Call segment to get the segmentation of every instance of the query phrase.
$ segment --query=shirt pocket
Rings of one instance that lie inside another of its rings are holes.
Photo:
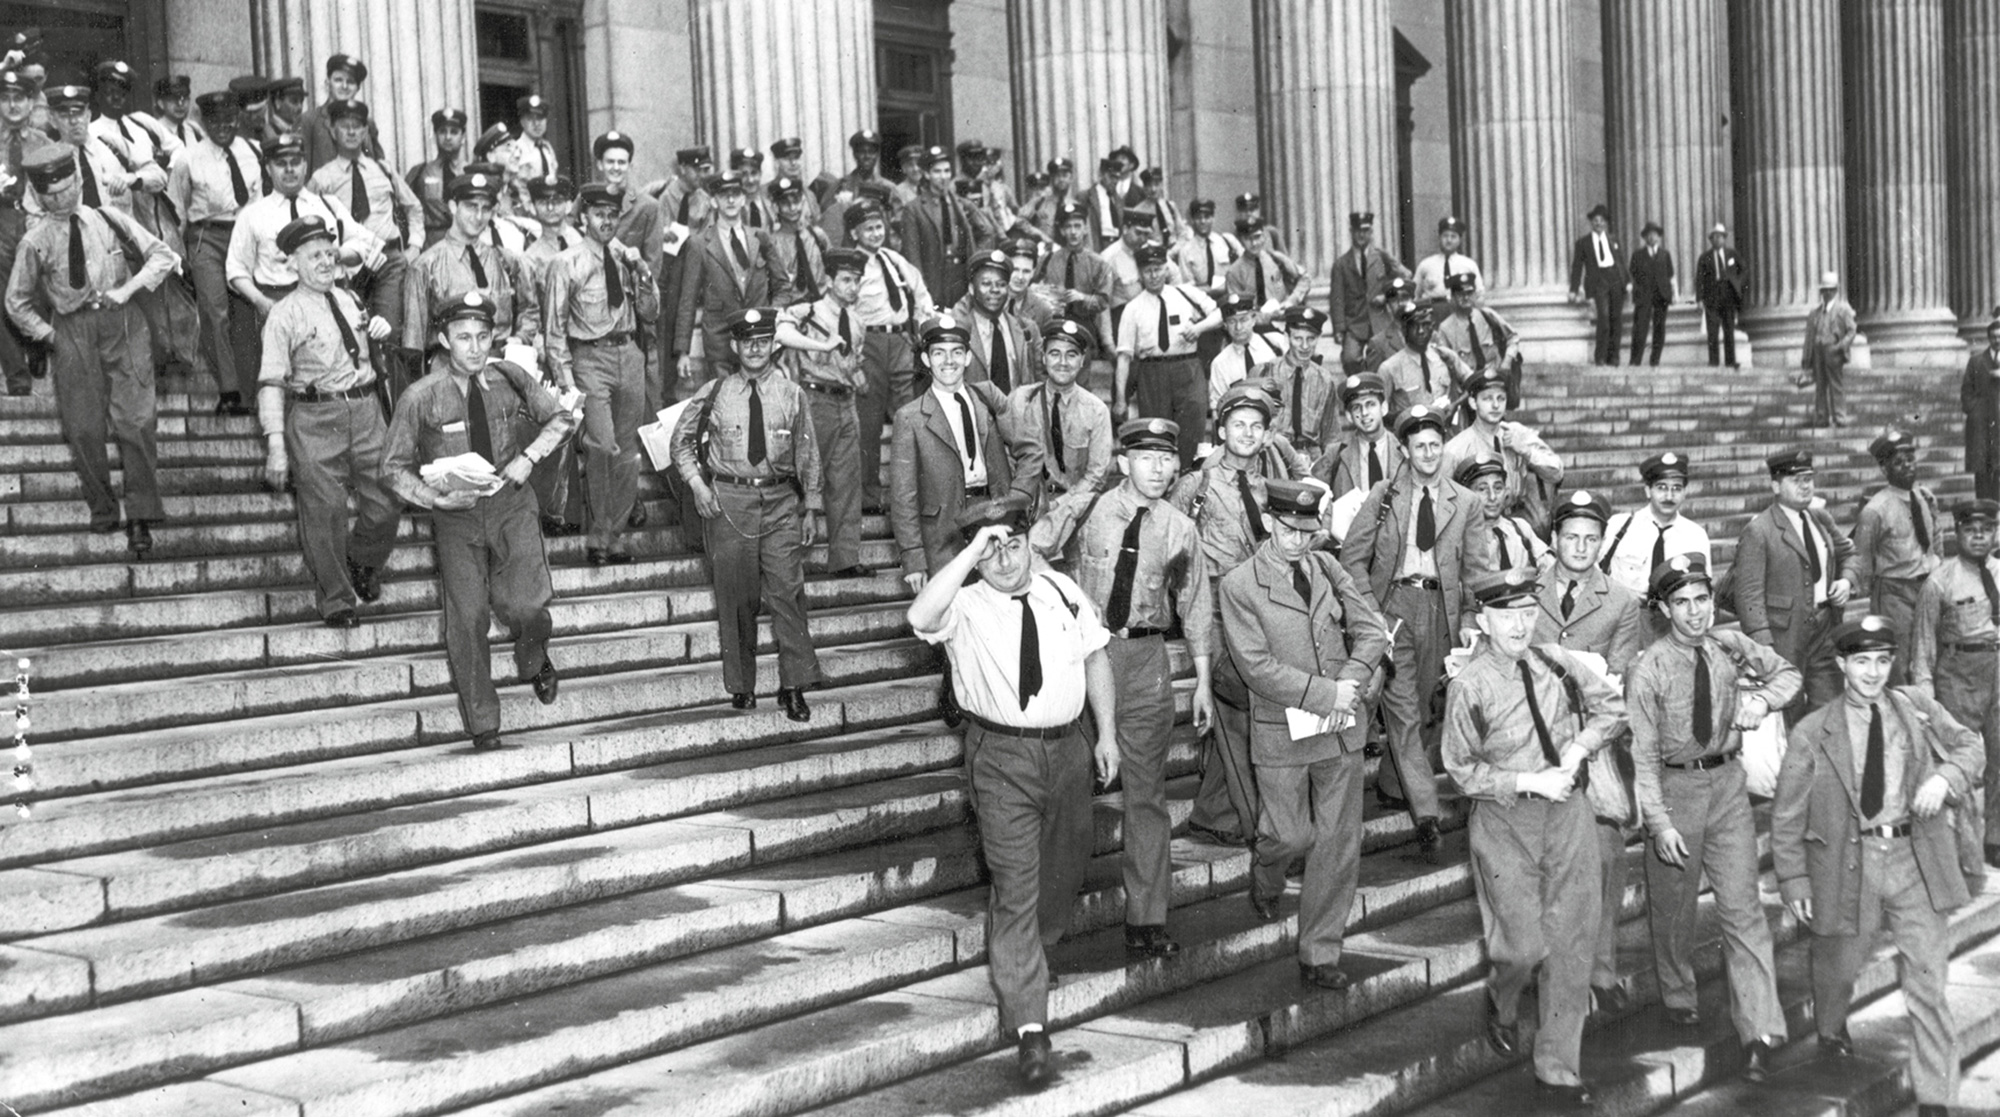
[[[1990,624],[1990,607],[1984,599],[1979,597],[1966,597],[1951,602],[1952,617],[1960,633],[1977,629]]]
[[[791,462],[793,449],[793,430],[789,428],[767,427],[768,457],[769,462]]]

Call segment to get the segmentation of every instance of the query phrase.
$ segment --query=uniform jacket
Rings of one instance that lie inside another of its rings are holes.
[[[1801,667],[1802,643],[1815,605],[1803,541],[1787,515],[1781,515],[1775,502],[1751,520],[1738,541],[1734,571],[1736,611],[1744,633],[1773,647],[1790,662]],[[1858,573],[1853,542],[1836,528],[1830,515],[1823,508],[1810,508],[1807,513],[1831,542],[1834,554],[1821,556],[1822,565],[1833,570],[1833,577],[1856,582]]]
[[[1561,609],[1565,572],[1557,570],[1545,575],[1538,599],[1539,613],[1533,638],[1534,643],[1555,643],[1568,650],[1593,652],[1605,658],[1608,671],[1623,678],[1642,649],[1642,602],[1636,594],[1612,583],[1594,564],[1580,579],[1569,620],[1564,620]]]
[[[1623,287],[1632,280],[1624,261],[1623,249],[1617,236],[1607,231],[1607,237],[1611,264],[1607,267],[1599,266],[1593,241],[1594,234],[1586,233],[1574,242],[1569,279],[1570,290],[1581,290],[1586,296],[1594,298],[1601,294]]]
[[[934,392],[927,390],[897,411],[893,422],[889,501],[889,518],[902,559],[903,573],[936,573],[957,551],[962,543],[954,520],[965,502],[965,467],[953,430],[957,417],[947,417]],[[990,493],[1001,494],[1009,489],[1012,476],[1008,452],[995,419],[976,393],[968,391]]]
[[[727,350],[727,337],[723,327],[728,316],[742,309],[770,304],[773,276],[781,272],[767,231],[742,226],[752,264],[741,281],[719,225],[709,225],[691,237],[682,254],[684,261],[674,339],[674,353],[688,353],[698,310],[701,316],[706,357],[711,360]]]
[[[1367,441],[1357,432],[1351,432],[1344,440],[1335,444],[1312,465],[1310,473],[1328,484],[1335,499],[1352,489],[1368,487]],[[1377,454],[1381,464],[1381,475],[1385,479],[1395,476],[1406,457],[1401,443],[1391,434],[1385,432],[1380,439]]]
[[[1409,270],[1380,247],[1372,244],[1364,250],[1351,247],[1336,260],[1331,268],[1329,302],[1331,332],[1337,344],[1348,337],[1363,344],[1391,324],[1387,307],[1374,302],[1392,277],[1411,278]]]
[[[1663,246],[1655,253],[1649,253],[1643,243],[1631,256],[1630,273],[1635,302],[1668,303],[1672,298],[1675,270],[1671,253]]]
[[[1039,495],[1038,510],[1059,492],[1100,490],[1110,472],[1110,462],[1115,443],[1108,405],[1087,389],[1077,385],[1062,399],[1066,402],[1059,462],[1050,460],[1058,451],[1050,442],[1049,413],[1053,389],[1046,380],[1015,387],[997,411],[1002,434],[1010,450],[1015,489]]]
[[[1030,320],[1004,310],[997,317],[997,328],[1005,334],[1009,365],[1008,391],[1041,380],[1040,331]],[[969,360],[964,377],[967,383],[991,383],[989,340],[982,340],[981,329],[973,329]],[[953,315],[966,323],[985,319],[985,313],[976,306],[975,296],[968,291],[952,308]]]
[[[901,234],[901,250],[918,268],[939,306],[954,305],[966,292],[965,262],[977,252],[992,246],[982,243],[964,207],[956,197],[938,194],[926,187],[902,212],[898,227]],[[945,240],[947,222],[949,226],[949,242]]]
[[[1718,249],[1711,249],[1702,253],[1698,260],[1695,282],[1695,292],[1699,301],[1705,306],[1713,308],[1735,307],[1741,304],[1747,283],[1746,266],[1740,253],[1732,246],[1725,245]]]
[[[1821,935],[1857,934],[1861,886],[1859,781],[1854,772],[1854,750],[1866,746],[1849,740],[1844,699],[1836,699],[1803,718],[1791,733],[1779,776],[1771,819],[1772,857],[1781,892],[1787,903],[1809,897],[1813,903],[1812,932]],[[1933,774],[1942,774],[1950,785],[1953,801],[1963,802],[1985,765],[1981,738],[1955,721],[1937,702],[1909,688],[1891,688],[1883,694],[1884,716],[1899,718],[1912,746],[1912,762],[1905,767],[1904,792],[1909,797]],[[1970,899],[1959,863],[1951,813],[1942,811],[1927,820],[1910,815],[1917,867],[1934,910],[1947,912]]]
[[[1967,471],[1976,475],[2000,471],[2000,360],[1989,347],[1973,353],[1966,365],[1961,384],[1961,403],[1965,416],[1965,458]]]
[[[1414,473],[1406,469],[1374,488],[1357,511],[1342,548],[1341,561],[1352,577],[1368,587],[1378,603],[1386,599],[1391,581],[1403,575],[1401,566],[1407,535],[1417,513]],[[1450,634],[1455,638],[1462,618],[1475,608],[1469,586],[1470,576],[1492,568],[1491,537],[1476,495],[1469,489],[1441,475],[1434,510],[1436,533],[1434,551]]]
[[[1312,601],[1300,600],[1289,567],[1271,541],[1265,541],[1249,559],[1222,577],[1219,587],[1224,638],[1236,668],[1250,694],[1252,761],[1259,765],[1298,766],[1361,749],[1367,736],[1365,718],[1343,731],[1292,741],[1284,711],[1290,706],[1322,714],[1332,709],[1337,682],[1347,679],[1363,687],[1389,647],[1386,626],[1373,599],[1328,553],[1308,552],[1303,562],[1318,568],[1311,580]]]

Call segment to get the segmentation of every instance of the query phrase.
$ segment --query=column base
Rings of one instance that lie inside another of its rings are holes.
[[[1707,364],[1708,356],[1703,309],[1692,304],[1681,303],[1670,305],[1667,314],[1667,325],[1660,364],[1664,366],[1701,366]],[[1736,334],[1736,358],[1739,366],[1753,365],[1753,339],[1739,325]],[[1634,316],[1628,308],[1621,326],[1619,351],[1621,364],[1629,364]]]
[[[1984,349],[1988,344],[1989,328],[1993,321],[2000,320],[2000,316],[1990,318],[1983,315],[1973,315],[1961,319],[1958,324],[1957,332],[1960,339],[1972,350]]]
[[[1957,321],[1947,309],[1866,315],[1858,324],[1868,332],[1875,358],[1885,365],[1899,367],[1962,367],[1967,357],[1967,345],[1959,335]]]
[[[1804,347],[1804,330],[1809,307],[1778,307],[1746,310],[1739,316],[1739,327],[1750,336],[1756,346],[1754,367],[1790,370],[1799,369]],[[1850,348],[1849,369],[1873,367],[1873,349],[1868,332],[1858,330]]]

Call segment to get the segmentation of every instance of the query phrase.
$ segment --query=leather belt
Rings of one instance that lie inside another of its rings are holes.
[[[1135,640],[1164,635],[1168,631],[1164,628],[1139,626],[1132,626],[1119,630],[1115,630],[1111,633],[1127,640]]]
[[[1741,752],[1740,747],[1719,755],[1699,757],[1684,763],[1662,762],[1664,767],[1677,770],[1710,770],[1724,765],[1736,759]]]
[[[831,384],[810,380],[798,380],[800,386],[810,391],[837,397],[846,397],[852,395],[852,390],[849,386]]]
[[[791,483],[792,479],[788,477],[746,477],[721,473],[717,472],[711,477],[714,482],[752,488],[767,488]]]
[[[2000,650],[2000,643],[1989,642],[1985,643],[1947,643],[1942,645],[1945,649],[1966,654],[1992,653]]]
[[[865,333],[878,334],[897,333],[905,330],[905,324],[898,324],[894,325],[868,325],[864,327]]]
[[[990,487],[985,485],[979,486],[967,486],[964,491],[965,496],[972,497],[987,498],[990,494]]]
[[[1027,727],[1011,726],[993,722],[970,712],[961,710],[964,719],[990,733],[1001,736],[1025,739],[1046,740],[1059,739],[1078,732],[1078,726],[1075,720],[1061,726],[1043,727]]]
[[[1419,575],[1413,575],[1395,579],[1391,584],[1427,590],[1437,590],[1441,588],[1441,583],[1437,578]]]
[[[627,331],[617,331],[592,339],[579,338],[572,336],[568,338],[568,342],[571,347],[605,345],[621,345],[631,340],[632,334]]]
[[[1195,359],[1196,353],[1175,355],[1151,355],[1135,358],[1139,364],[1157,363],[1174,363],[1188,361]]]
[[[288,392],[292,402],[310,403],[373,398],[374,392],[374,382],[372,380],[366,384],[344,391],[325,391],[312,386]]]
[[[1873,827],[1865,827],[1860,830],[1860,835],[1864,837],[1885,838],[1883,839],[1906,837],[1912,833],[1912,827],[1909,822],[1899,824]]]

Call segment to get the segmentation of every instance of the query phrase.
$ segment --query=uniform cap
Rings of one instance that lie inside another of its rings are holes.
[[[1095,350],[1097,342],[1094,332],[1090,327],[1069,318],[1064,318],[1052,323],[1044,333],[1041,340],[1042,347],[1046,348],[1056,341],[1065,341],[1074,345],[1086,354]]]
[[[271,96],[282,97],[295,94],[302,100],[306,95],[306,88],[304,78],[296,76],[278,79],[271,83],[268,91]]]
[[[927,349],[934,345],[954,340],[962,344],[970,344],[970,324],[946,311],[924,322],[919,331],[921,347]]]
[[[635,152],[634,142],[628,134],[612,129],[596,137],[592,144],[592,160],[601,160],[607,151],[616,148],[622,148],[629,157]]]
[[[883,146],[879,133],[871,129],[863,129],[851,135],[848,142],[851,149],[872,148],[879,150]]]
[[[896,160],[899,165],[905,163],[921,160],[926,150],[923,144],[906,144],[897,151]]]
[[[1186,212],[1190,218],[1199,217],[1213,217],[1216,211],[1216,204],[1212,199],[1198,198],[1189,202],[1186,208]]]
[[[1288,309],[1281,320],[1286,331],[1307,330],[1317,334],[1323,331],[1328,320],[1327,316],[1324,312],[1305,304],[1299,304]]]
[[[622,196],[607,183],[601,182],[590,182],[581,186],[578,191],[578,203],[585,209],[600,205],[608,205],[616,208],[622,205]]]
[[[1369,396],[1386,401],[1391,393],[1387,380],[1377,373],[1363,372],[1348,377],[1341,383],[1339,391],[1342,408],[1350,407],[1356,400]]]
[[[1121,448],[1128,452],[1153,450],[1157,451],[1178,452],[1179,425],[1173,421],[1157,417],[1131,419],[1119,427],[1118,436]]]
[[[44,92],[50,110],[58,110],[87,105],[92,95],[92,86],[79,84],[66,84],[47,87]]]
[[[754,148],[745,147],[732,150],[730,157],[730,164],[731,168],[756,167],[761,167],[764,157],[762,152]]]
[[[712,162],[710,148],[704,145],[699,145],[677,149],[675,154],[676,164],[680,166],[695,166]]]
[[[439,307],[433,316],[433,325],[440,330],[456,321],[470,319],[481,321],[490,325],[496,320],[496,309],[493,299],[473,290],[448,300]]]
[[[1490,452],[1483,451],[1474,454],[1459,464],[1454,472],[1453,479],[1458,483],[1469,487],[1478,477],[1490,474],[1504,478],[1506,474],[1505,463],[1498,455]]]
[[[1134,253],[1134,260],[1140,268],[1167,264],[1167,250],[1164,244],[1157,242],[1148,242],[1140,246]]]
[[[934,145],[924,149],[920,158],[922,167],[930,168],[942,163],[950,163],[952,159],[952,153],[942,146]]]
[[[1262,207],[1259,194],[1247,192],[1237,196],[1234,201],[1236,209],[1240,211],[1245,211]]]
[[[774,202],[790,197],[803,197],[804,185],[800,180],[787,176],[779,176],[771,181],[766,188],[767,195]]]
[[[430,118],[433,128],[453,126],[463,129],[467,126],[468,118],[464,110],[457,108],[442,108],[433,112]]]
[[[1252,296],[1243,293],[1229,292],[1219,301],[1220,312],[1225,319],[1240,313],[1255,313],[1258,308]]]
[[[1026,532],[1030,523],[1030,500],[1023,494],[1011,493],[1002,497],[980,500],[967,505],[959,512],[954,521],[963,539],[968,542],[987,526],[1003,526],[1018,534]]]
[[[1975,520],[1982,520],[1990,522],[2000,522],[2000,501],[1988,499],[1970,499],[1957,503],[1952,510],[1952,515],[1956,523],[1963,525]]]
[[[1144,184],[1159,184],[1164,180],[1164,173],[1162,168],[1156,166],[1146,168],[1139,173],[1139,181]]]
[[[474,159],[485,160],[497,147],[511,139],[511,133],[505,123],[495,123],[484,130],[474,142],[472,148]]]
[[[771,144],[769,149],[774,159],[788,159],[801,157],[803,153],[803,144],[802,139],[795,137],[788,137],[777,140]]]
[[[482,172],[473,172],[457,175],[449,182],[446,192],[447,200],[455,202],[478,198],[495,201],[499,195],[500,179]]]
[[[1264,512],[1296,528],[1317,529],[1320,525],[1320,506],[1329,491],[1322,483],[1278,479],[1274,478],[1265,482]]]
[[[1536,571],[1529,567],[1514,567],[1505,570],[1485,571],[1473,576],[1468,585],[1476,602],[1482,608],[1507,609],[1535,605],[1539,589]]]
[[[1639,467],[1643,483],[1650,486],[1667,477],[1676,476],[1685,481],[1689,476],[1689,462],[1685,456],[1671,451],[1666,451],[1654,455],[1644,460]]]
[[[1385,302],[1392,304],[1407,300],[1413,293],[1413,286],[1409,280],[1400,276],[1393,276],[1384,286],[1383,291]]]
[[[280,230],[276,238],[276,244],[280,251],[288,255],[294,254],[308,242],[319,239],[334,240],[334,232],[320,215],[303,216],[287,224]]]
[[[983,269],[998,272],[1003,278],[1010,278],[1013,270],[1012,258],[1005,252],[997,249],[974,255],[967,263],[967,278],[970,283]]]
[[[13,69],[0,71],[0,91],[15,92],[24,94],[32,97],[36,91],[34,86],[23,76]]]
[[[1555,530],[1566,520],[1579,517],[1593,519],[1601,525],[1607,523],[1611,513],[1608,502],[1601,497],[1589,491],[1579,489],[1562,498],[1550,512],[1551,530]]]
[[[1225,390],[1215,406],[1216,420],[1219,426],[1234,410],[1246,408],[1258,411],[1267,423],[1277,411],[1277,401],[1265,388],[1260,381],[1246,379],[1238,381]]]
[[[235,95],[226,91],[210,91],[194,98],[198,111],[205,117],[233,116],[238,109],[238,102]],[[4,76],[0,76],[0,87],[5,87],[6,83]]]
[[[1266,226],[1266,221],[1261,217],[1239,217],[1235,223],[1235,230],[1238,236],[1250,236],[1262,231]]]
[[[1074,173],[1074,161],[1067,157],[1057,157],[1049,161],[1046,166],[1047,173],[1053,176],[1058,173]]]
[[[1445,284],[1447,290],[1454,294],[1475,291],[1477,287],[1477,276],[1471,272],[1456,272],[1446,277]]]
[[[94,85],[101,86],[108,83],[122,84],[128,91],[132,86],[132,68],[123,60],[108,60],[98,63],[93,72]]]
[[[1064,202],[1058,209],[1055,216],[1055,224],[1060,225],[1072,220],[1088,221],[1088,216],[1085,210],[1079,205],[1073,202]]]
[[[1034,190],[1045,188],[1051,183],[1048,174],[1037,171],[1029,173],[1026,177],[1026,182],[1029,189]]]
[[[1505,372],[1498,366],[1490,365],[1486,368],[1476,371],[1469,376],[1465,383],[1466,399],[1475,400],[1484,390],[1493,389],[1506,390],[1508,386]]]
[[[1364,228],[1372,229],[1375,225],[1376,215],[1372,212],[1360,211],[1350,213],[1348,219],[1350,228],[1358,230]]]
[[[736,194],[740,195],[745,193],[745,185],[742,176],[734,171],[711,175],[704,186],[711,195]]]
[[[1809,473],[1814,471],[1813,453],[1808,449],[1800,448],[1788,448],[1766,456],[1767,468],[1771,477],[1775,479],[1802,473]]]
[[[983,160],[986,149],[984,141],[967,139],[956,144],[956,152],[963,158],[973,160]]]
[[[882,207],[874,201],[864,198],[851,203],[844,211],[843,218],[846,229],[851,233],[869,221],[886,221],[885,213]]]
[[[163,99],[189,96],[191,92],[191,79],[187,74],[163,76],[157,79],[154,85],[154,97]]]
[[[888,183],[877,180],[871,180],[860,183],[856,188],[855,192],[858,197],[869,200],[886,208],[892,196],[892,190]]]
[[[75,175],[77,149],[66,143],[55,143],[37,148],[22,159],[21,168],[24,177],[38,190],[45,192]]]
[[[1916,438],[1910,433],[1900,429],[1890,429],[1877,437],[1869,445],[1869,454],[1879,462],[1883,462],[1905,448],[1915,450],[1917,443]]]
[[[1877,615],[1867,615],[1840,625],[1834,632],[1832,640],[1836,654],[1841,656],[1874,651],[1896,651],[1898,641],[1894,629],[1886,619]]]
[[[335,102],[326,109],[326,115],[330,124],[337,124],[350,119],[365,124],[371,119],[368,108],[364,102],[355,100],[344,102]]]
[[[1706,562],[1701,553],[1685,553],[1672,556],[1657,566],[1650,574],[1648,585],[1650,599],[1655,602],[1667,602],[1679,589],[1696,582],[1712,585],[1712,577]]]
[[[527,190],[531,200],[540,201],[553,198],[572,199],[576,196],[577,190],[575,183],[569,177],[558,174],[550,176],[533,178],[527,181]]]
[[[1437,227],[1438,233],[1455,232],[1461,235],[1466,234],[1467,226],[1463,219],[1453,215],[1446,215],[1439,220]]]
[[[768,307],[754,307],[742,309],[728,316],[725,325],[731,337],[735,340],[741,341],[775,336],[777,325],[777,311]]]
[[[1427,427],[1447,436],[1451,434],[1451,426],[1444,413],[1424,404],[1417,404],[1407,409],[1396,421],[1396,433],[1398,438],[1406,443],[1416,432]]]
[[[858,275],[865,272],[868,256],[866,252],[851,248],[832,248],[824,252],[822,259],[825,272],[829,279],[843,271],[852,272]]]
[[[367,67],[358,59],[343,53],[335,53],[328,58],[325,71],[328,76],[341,72],[347,73],[355,83],[365,82],[368,72]]]
[[[303,138],[297,133],[285,133],[265,139],[262,144],[261,151],[265,163],[295,156],[303,158],[304,152]]]
[[[227,85],[229,92],[235,96],[240,106],[247,106],[261,102],[268,98],[271,84],[267,79],[256,75],[241,75],[230,80]]]
[[[518,98],[516,102],[517,116],[540,115],[546,117],[549,113],[547,101],[539,94],[531,94]]]

